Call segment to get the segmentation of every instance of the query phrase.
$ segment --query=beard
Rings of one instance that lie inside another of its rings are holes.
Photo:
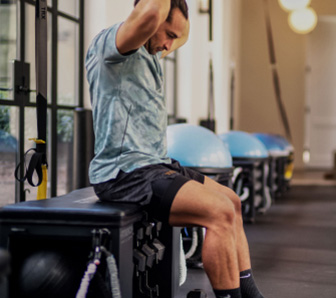
[[[157,47],[156,48],[154,44],[153,46],[153,42],[152,39],[153,38],[149,39],[145,45],[146,48],[149,54],[154,55],[158,52],[163,50],[160,49],[162,48]]]

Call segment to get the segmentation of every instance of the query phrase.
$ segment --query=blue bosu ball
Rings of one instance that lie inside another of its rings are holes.
[[[257,211],[264,213],[271,205],[271,200],[272,200],[267,187],[267,178],[268,170],[267,165],[269,158],[268,152],[264,145],[259,140],[249,133],[241,131],[231,131],[218,136],[226,146],[227,145],[233,159],[233,164],[235,167],[233,178],[233,188],[240,198],[242,202],[244,221],[253,222]]]
[[[294,165],[294,147],[283,137],[279,135],[267,133],[254,133],[254,136],[260,140],[264,144],[273,160],[270,167],[272,172],[274,172],[274,181],[275,185],[273,188],[276,194],[280,195],[287,191],[289,187],[289,182],[292,178]]]
[[[203,127],[189,124],[182,123],[178,124],[169,125],[167,129],[167,140],[168,156],[179,161],[182,166],[190,167],[223,168],[232,168],[232,158],[228,149],[218,137],[215,133],[208,129]]]
[[[288,163],[292,164],[294,159],[294,148],[293,146],[287,139],[280,135],[275,134],[261,133],[254,133],[254,136],[260,140],[265,146],[269,152],[270,156],[277,158],[286,158],[288,161]]]
[[[232,131],[219,135],[219,137],[228,147],[232,157],[235,158],[268,158],[268,152],[264,145],[255,137],[251,134],[246,132],[240,131]]]
[[[291,152],[294,152],[294,148],[292,144],[284,137],[280,135],[273,135],[278,141],[281,146],[282,146],[284,150]]]
[[[285,144],[283,140],[282,140],[277,136],[272,134],[262,133],[254,133],[253,135],[264,144],[264,145],[267,149],[270,155],[275,157],[288,156],[290,152],[289,149],[289,144]]]

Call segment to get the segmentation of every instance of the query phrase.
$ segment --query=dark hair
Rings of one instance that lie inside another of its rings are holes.
[[[167,18],[167,21],[170,22],[172,17],[172,12],[174,8],[176,8],[180,9],[180,10],[186,19],[188,19],[189,16],[188,11],[188,6],[186,2],[186,0],[171,0],[171,6],[169,14]],[[134,6],[136,6],[140,0],[135,0],[134,2]]]

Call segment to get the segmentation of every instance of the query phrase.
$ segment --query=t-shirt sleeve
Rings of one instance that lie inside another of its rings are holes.
[[[108,28],[103,30],[97,35],[93,41],[89,50],[94,52],[96,56],[102,59],[106,62],[115,63],[121,62],[127,59],[130,55],[122,55],[118,50],[116,44],[116,35],[122,23],[118,23]]]

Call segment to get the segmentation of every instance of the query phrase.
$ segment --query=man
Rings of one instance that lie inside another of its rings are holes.
[[[157,218],[168,222],[173,226],[201,226],[207,229],[202,255],[203,264],[217,297],[263,298],[253,280],[248,245],[243,228],[240,199],[233,191],[196,172],[183,168],[175,161],[170,160],[166,155],[166,134],[167,116],[163,91],[162,73],[159,60],[185,43],[189,32],[188,7],[184,0],[136,0],[134,9],[125,21],[102,31],[93,41],[88,51],[86,59],[87,77],[90,85],[95,137],[95,156],[90,165],[89,177],[100,200],[117,200],[137,202],[147,206]]]

